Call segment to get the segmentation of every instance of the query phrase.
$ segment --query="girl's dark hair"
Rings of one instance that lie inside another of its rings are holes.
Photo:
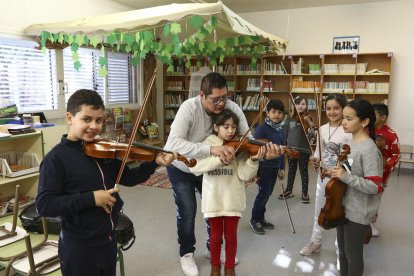
[[[344,95],[336,93],[335,93],[328,96],[325,101],[325,106],[326,108],[326,103],[330,100],[335,100],[342,108],[342,109],[346,106],[348,102],[346,97]]]
[[[271,99],[267,105],[266,109],[268,112],[272,109],[278,110],[279,111],[284,112],[284,105],[282,101],[277,99]]]
[[[212,125],[223,126],[228,119],[232,119],[234,123],[238,126],[239,124],[239,119],[237,115],[232,111],[228,109],[223,109],[223,111],[218,114],[214,114],[212,117]],[[213,134],[217,134],[218,133],[214,130],[214,126],[213,128]]]
[[[86,105],[91,106],[96,110],[101,109],[99,108],[105,109],[103,101],[101,97],[96,91],[87,89],[80,89],[73,93],[70,97],[67,104],[67,112],[69,112],[73,115],[77,115],[75,114],[80,111],[82,107],[82,105]]]
[[[374,126],[376,119],[376,117],[374,109],[372,105],[372,104],[365,100],[361,99],[355,99],[347,104],[347,106],[348,106],[355,110],[356,116],[361,120],[368,118],[369,120],[368,128],[370,137],[374,140],[375,143],[376,138]]]

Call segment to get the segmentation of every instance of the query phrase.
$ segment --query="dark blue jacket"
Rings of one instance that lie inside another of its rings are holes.
[[[87,156],[83,151],[83,141],[68,141],[65,134],[60,141],[45,157],[40,166],[40,173],[36,205],[39,215],[47,217],[55,217],[60,216],[62,223],[61,237],[67,244],[90,246],[101,245],[111,242],[114,238],[114,227],[118,221],[118,215],[123,205],[123,200],[115,193],[116,201],[111,214],[107,214],[104,209],[95,205],[93,191],[109,189],[114,188],[114,183],[121,165],[121,159],[100,159]],[[151,161],[133,169],[125,168],[120,183],[125,186],[134,186],[147,180],[154,172],[157,166],[156,161]],[[101,168],[104,175],[103,178],[97,162]]]
[[[256,139],[266,139],[277,145],[285,145],[285,133],[286,129],[282,127],[281,131],[277,131],[273,128],[264,122],[256,127],[254,135],[255,140]],[[284,156],[280,156],[279,158],[260,161],[260,165],[266,167],[276,168],[280,168],[282,170],[286,169],[285,168],[285,158]]]

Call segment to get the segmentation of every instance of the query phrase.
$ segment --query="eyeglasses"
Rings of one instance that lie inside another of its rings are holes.
[[[225,105],[228,99],[228,97],[226,96],[223,97],[217,98],[210,98],[214,106],[215,105],[219,105],[221,101],[222,102],[223,102]]]

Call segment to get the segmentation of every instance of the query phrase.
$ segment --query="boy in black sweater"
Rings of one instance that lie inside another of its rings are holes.
[[[259,177],[258,184],[259,190],[252,209],[252,217],[251,215],[250,225],[254,233],[262,235],[266,233],[264,229],[274,230],[274,225],[265,219],[266,205],[273,191],[277,177],[282,180],[285,175],[285,158],[282,154],[279,158],[260,161],[259,167],[257,175]],[[266,108],[266,115],[265,122],[259,125],[255,130],[254,139],[266,139],[277,145],[285,145],[286,129],[284,122],[284,105],[282,101],[275,99],[271,99]]]
[[[118,193],[119,189],[114,187],[116,178],[122,163],[120,159],[104,159],[90,157],[84,153],[83,146],[85,142],[92,142],[101,131],[104,121],[104,105],[102,99],[96,91],[83,89],[77,91],[68,99],[66,119],[69,126],[68,134],[63,136],[60,143],[53,148],[45,157],[41,164],[36,208],[41,216],[52,217],[60,216],[62,225],[59,241],[59,254],[63,276],[74,275],[103,275],[114,276],[116,272],[116,266],[117,252],[114,231],[123,202]],[[126,167],[123,172],[120,184],[127,186],[133,186],[146,181],[155,170],[158,165],[169,165],[174,159],[173,154],[158,154],[154,161],[143,163],[138,167],[131,169]]]

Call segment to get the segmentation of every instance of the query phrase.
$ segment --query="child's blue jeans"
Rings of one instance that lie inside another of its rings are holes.
[[[266,205],[273,191],[276,181],[279,169],[280,168],[268,167],[264,166],[261,164],[259,165],[258,174],[259,179],[258,182],[258,193],[255,200],[253,205],[252,212],[251,221],[261,222],[265,217]]]

